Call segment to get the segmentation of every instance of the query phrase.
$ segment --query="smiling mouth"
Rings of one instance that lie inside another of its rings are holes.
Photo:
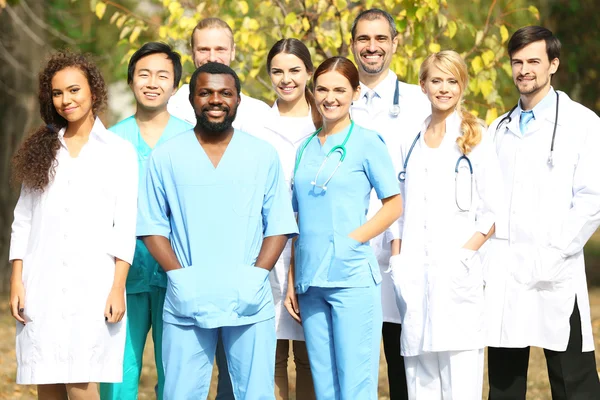
[[[157,93],[151,93],[145,92],[144,94],[146,97],[153,98],[153,99],[158,97],[160,95]]]
[[[70,113],[77,109],[77,107],[70,107],[68,108],[64,108],[63,111],[65,113]]]
[[[209,110],[204,110],[204,113],[209,116],[215,118],[221,117],[227,113],[227,111],[223,109],[207,109]]]
[[[441,101],[444,102],[450,101],[452,98],[453,97],[443,96],[437,96],[436,98]]]
[[[339,108],[339,105],[323,105],[323,108],[328,111],[331,111],[336,109]]]
[[[288,87],[280,87],[280,90],[284,93],[289,93],[296,89],[298,87],[296,86],[292,86]]]
[[[383,54],[377,53],[373,54],[364,54],[363,53],[362,58],[368,61],[376,61],[380,60],[383,56]]]

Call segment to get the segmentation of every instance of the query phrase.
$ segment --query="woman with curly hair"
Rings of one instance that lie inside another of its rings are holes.
[[[125,279],[134,254],[137,189],[137,156],[131,145],[105,129],[97,115],[106,104],[107,92],[105,83],[97,67],[82,55],[68,52],[61,52],[52,56],[39,76],[39,102],[41,116],[45,124],[36,130],[23,144],[14,157],[14,179],[21,184],[21,192],[14,214],[9,258],[12,264],[10,303],[12,315],[17,321],[17,384],[38,384],[38,399],[98,399],[97,382],[121,382],[125,335]]]

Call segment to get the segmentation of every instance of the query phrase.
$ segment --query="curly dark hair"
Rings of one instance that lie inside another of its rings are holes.
[[[36,129],[23,143],[13,158],[13,182],[20,183],[26,188],[34,191],[43,192],[54,177],[56,165],[56,155],[60,146],[58,134],[59,130],[68,126],[67,120],[60,116],[54,106],[52,96],[52,79],[57,72],[69,67],[75,67],[80,69],[86,77],[92,94],[92,112],[95,117],[105,108],[108,96],[105,82],[97,66],[92,62],[91,58],[79,53],[64,50],[51,55],[43,69],[39,74],[39,87],[38,98],[41,117],[45,124]]]

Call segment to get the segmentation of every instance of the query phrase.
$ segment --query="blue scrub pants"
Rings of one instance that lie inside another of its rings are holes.
[[[369,287],[351,288],[333,288],[311,287],[305,293],[298,296],[304,331],[317,400],[377,400],[379,360],[382,325],[381,284]]]
[[[165,322],[163,332],[163,360],[165,371],[164,400],[206,399],[209,392],[212,370],[218,338],[220,332],[228,364],[235,400],[274,400],[274,364],[276,344],[275,324],[273,318],[268,320],[248,325],[207,329],[191,326],[176,325]]]
[[[162,318],[166,289],[159,287],[152,286],[150,292],[127,294],[127,328],[123,367],[123,383],[100,383],[100,396],[102,400],[134,400],[138,398],[138,387],[141,374],[144,349],[148,333],[151,328],[154,346],[155,362],[158,380],[158,385],[156,389],[157,399],[162,400],[164,380],[162,357],[162,340],[163,322]]]

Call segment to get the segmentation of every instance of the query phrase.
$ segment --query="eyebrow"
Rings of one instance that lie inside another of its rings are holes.
[[[138,71],[138,73],[143,72],[141,71],[150,73],[153,71],[147,68],[143,68]],[[167,70],[158,70],[157,73],[165,73],[169,74],[171,72]]]

